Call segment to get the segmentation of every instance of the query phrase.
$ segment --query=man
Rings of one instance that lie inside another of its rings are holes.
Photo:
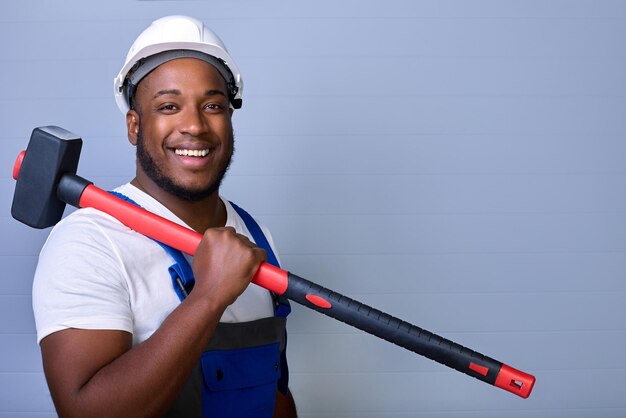
[[[264,259],[274,259],[271,236],[242,210],[219,196],[219,186],[233,155],[234,141],[231,119],[234,109],[241,106],[242,77],[220,39],[199,21],[185,16],[170,16],[157,20],[136,39],[115,82],[116,101],[126,116],[128,139],[137,149],[136,178],[115,190],[118,195],[162,216],[204,234],[190,268],[186,257],[125,227],[109,216],[91,209],[80,209],[54,227],[41,253],[33,288],[33,303],[45,374],[59,415],[71,417],[259,417],[296,417],[294,402],[286,385],[285,328],[286,305],[258,286],[249,286],[250,280]],[[250,241],[265,242],[265,251]]]

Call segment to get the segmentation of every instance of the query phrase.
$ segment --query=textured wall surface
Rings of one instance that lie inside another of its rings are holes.
[[[0,116],[0,263],[4,268],[0,290],[0,417],[56,417],[43,375],[32,315],[30,289],[38,252],[49,230],[34,231],[9,216],[14,183],[10,176],[13,160],[36,126],[59,125],[84,137],[79,173],[105,189],[132,179],[135,153],[125,138],[124,121],[112,98],[112,82],[134,37],[155,18],[176,13],[193,15],[206,21],[224,40],[245,76],[244,107],[234,115],[238,149],[222,193],[254,214],[271,229],[286,269],[537,376],[535,391],[527,401],[296,305],[288,326],[292,389],[302,418],[497,417],[626,417],[624,346],[626,342],[626,195],[626,81],[626,3],[618,0],[523,0],[251,1],[20,1],[4,2],[0,8]]]

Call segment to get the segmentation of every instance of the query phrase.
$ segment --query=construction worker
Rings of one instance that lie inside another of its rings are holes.
[[[60,417],[262,417],[296,417],[295,403],[289,390],[286,357],[286,317],[290,310],[287,303],[259,286],[248,284],[263,261],[278,264],[270,232],[242,209],[220,196],[220,186],[235,148],[231,114],[242,106],[242,76],[222,41],[200,21],[186,16],[169,16],[154,21],[134,42],[114,83],[115,99],[126,119],[128,140],[136,147],[136,176],[111,193],[204,235],[193,259],[129,229],[111,216],[92,209],[79,209],[54,226],[41,252],[33,287],[33,305],[46,378]]]

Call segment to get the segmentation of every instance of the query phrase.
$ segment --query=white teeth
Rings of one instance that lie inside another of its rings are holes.
[[[197,150],[179,149],[175,149],[175,153],[178,155],[183,156],[204,157],[209,154],[209,149]]]

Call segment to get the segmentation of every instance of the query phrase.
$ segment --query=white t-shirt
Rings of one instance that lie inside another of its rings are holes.
[[[38,342],[51,333],[68,328],[121,330],[133,333],[133,343],[137,344],[149,338],[180,302],[174,290],[168,269],[174,262],[171,256],[159,245],[151,239],[131,230],[109,215],[94,209],[78,209],[65,218],[54,227],[41,251],[33,283],[33,305]],[[270,292],[252,283],[235,303],[228,307],[221,318],[221,322],[243,322],[273,316],[273,306]],[[130,184],[125,184],[116,190],[134,201],[147,210],[184,226],[189,227],[159,202]],[[227,224],[253,240],[243,221],[227,200],[223,200],[227,210]],[[274,244],[268,230],[261,224],[262,229],[273,250]],[[185,255],[191,264],[192,257]]]

